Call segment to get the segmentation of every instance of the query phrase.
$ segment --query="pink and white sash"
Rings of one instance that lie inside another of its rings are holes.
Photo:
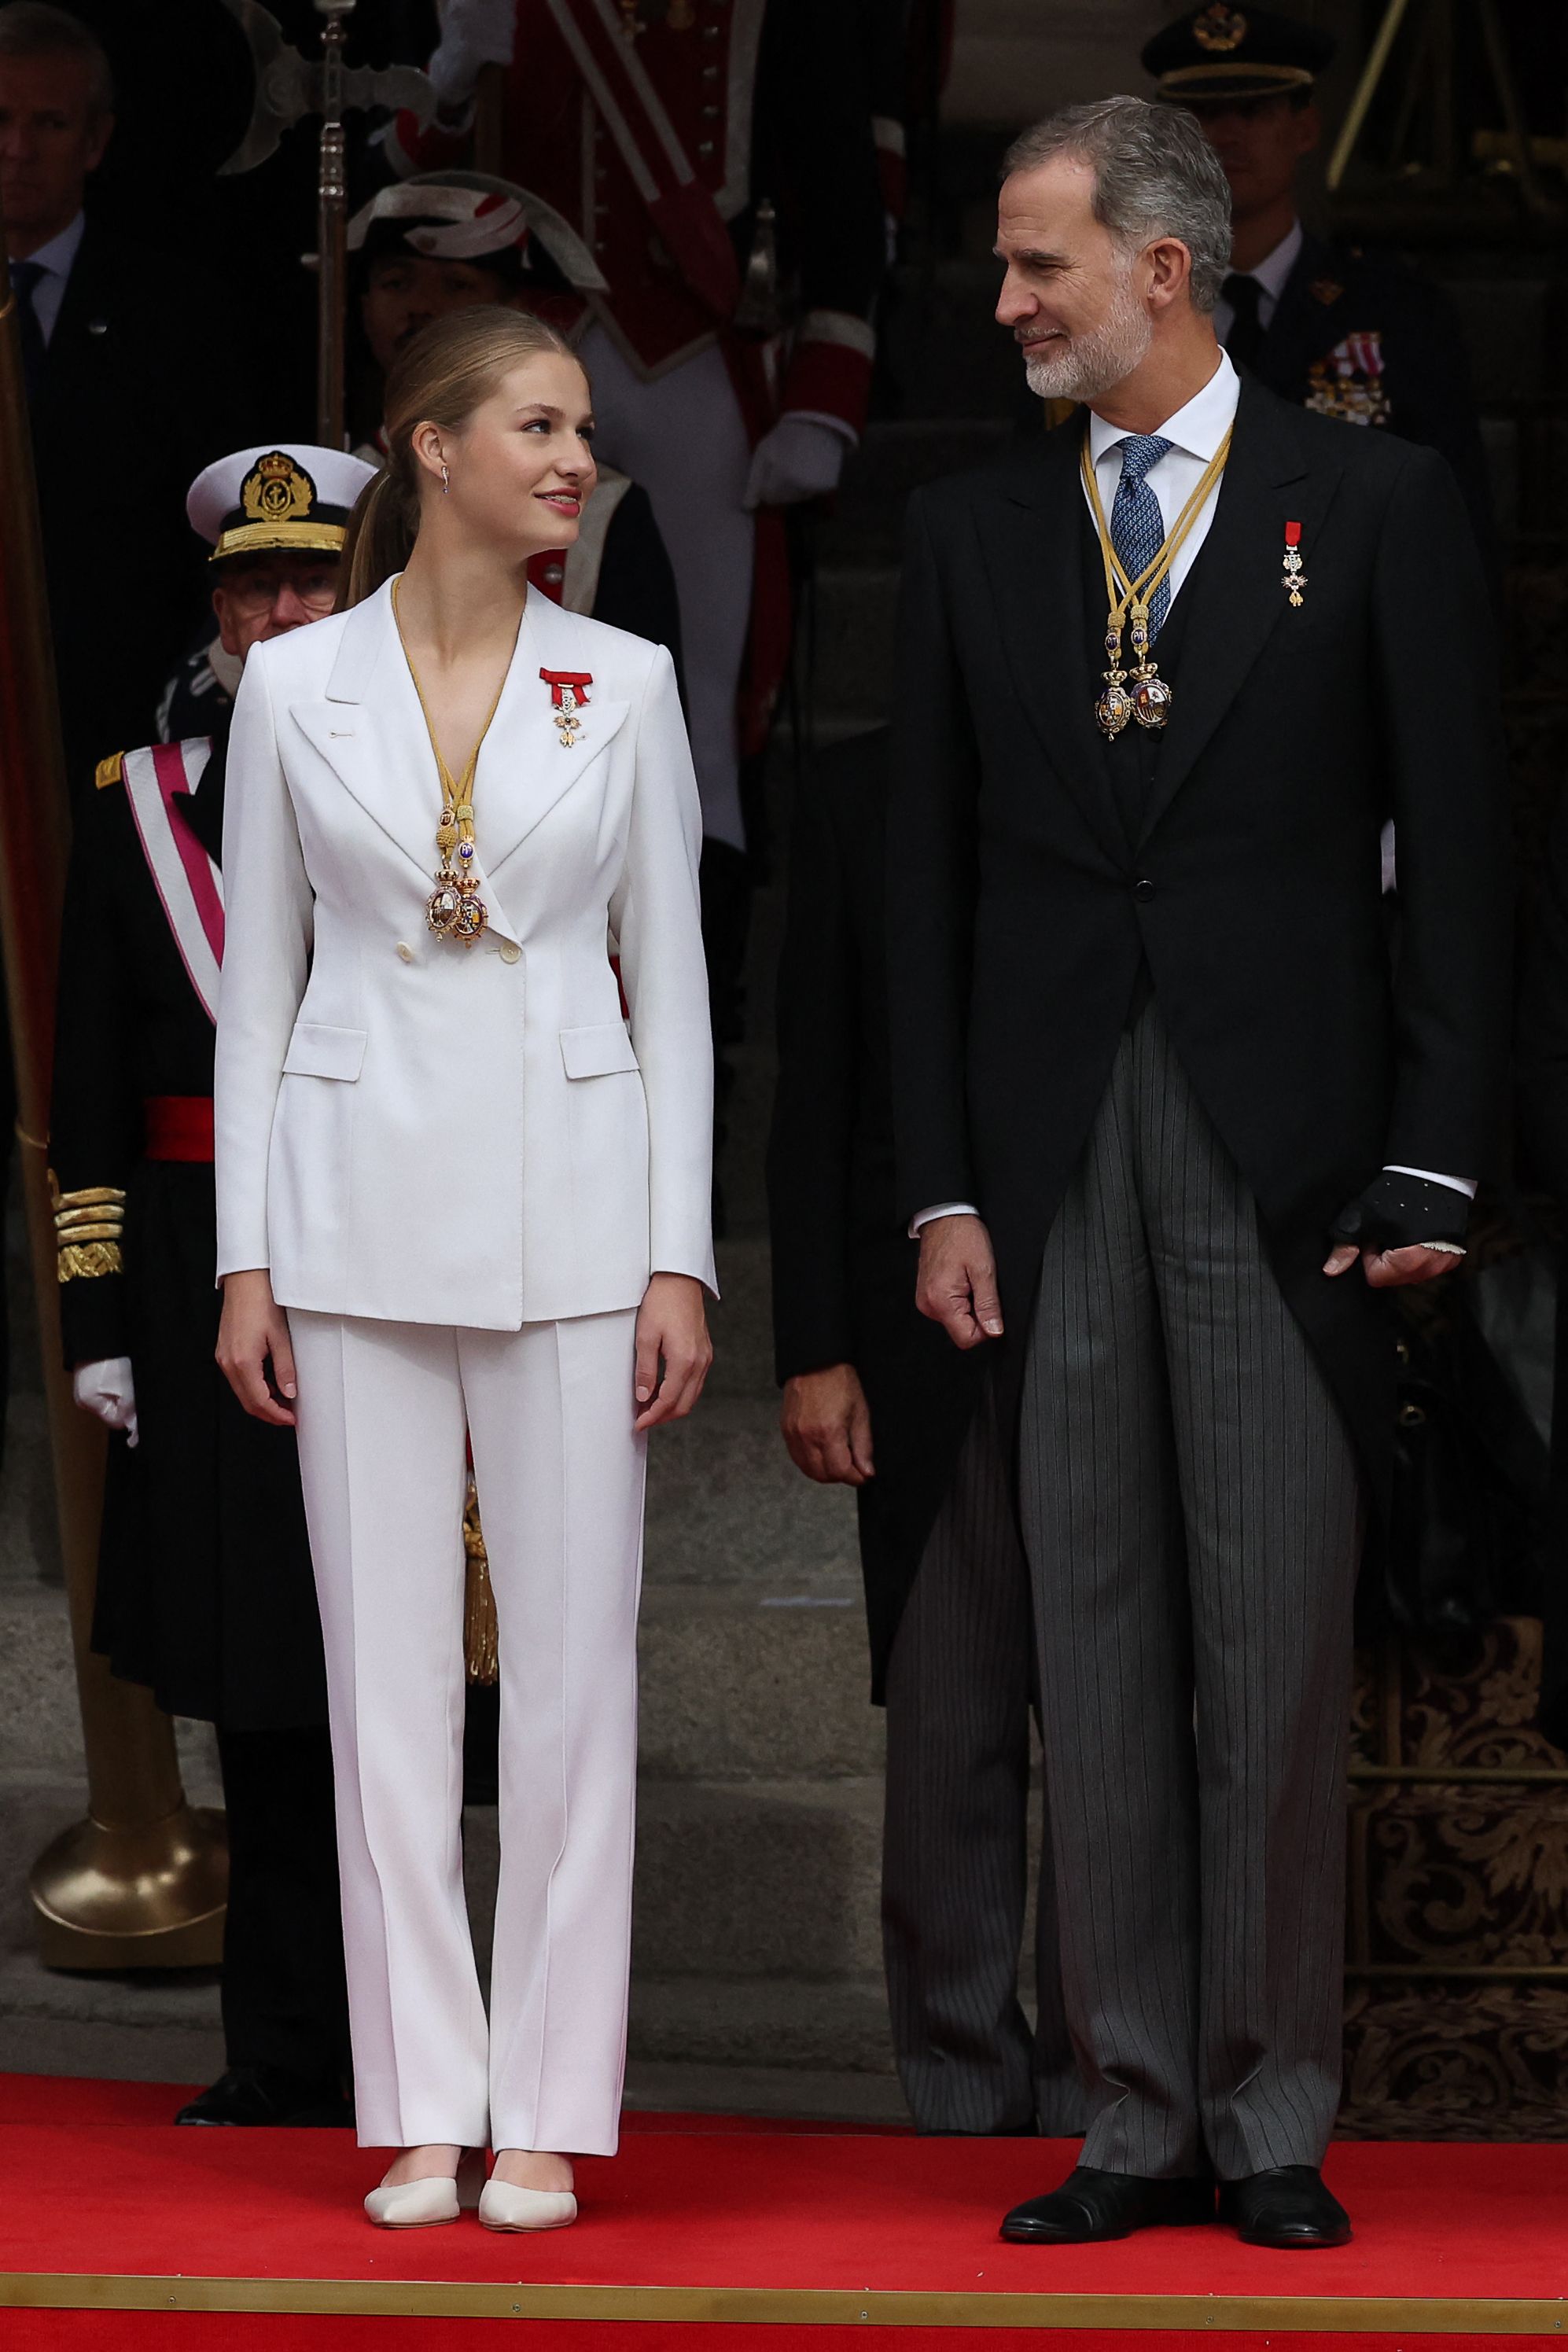
[[[124,754],[122,770],[129,803],[153,879],[189,978],[209,1018],[216,1023],[225,930],[221,870],[175,809],[174,802],[194,795],[212,751],[211,738],[193,738],[178,743],[159,744]]]

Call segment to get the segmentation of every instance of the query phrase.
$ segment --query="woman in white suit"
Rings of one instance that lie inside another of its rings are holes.
[[[328,1661],[360,2140],[402,2150],[366,2210],[388,2226],[453,2219],[480,2173],[464,2151],[496,2149],[479,2217],[496,2227],[552,2227],[575,2216],[570,2154],[614,2152],[624,2069],[636,1759],[636,1653],[647,1430],[691,1410],[710,1364],[711,1052],[698,899],[699,803],[668,654],[527,592],[528,559],[572,543],[594,481],[589,387],[579,364],[548,326],[499,309],[437,320],[408,348],[386,387],[390,470],[365,496],[351,543],[349,609],[253,655],[234,711],[224,860],[228,919],[216,1070],[221,1363],[248,1411],[297,1428]],[[471,1441],[501,1650],[500,1868],[488,2027],[465,1913],[459,1842],[465,1432]]]

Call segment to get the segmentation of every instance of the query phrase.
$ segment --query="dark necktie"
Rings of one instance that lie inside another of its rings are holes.
[[[1121,471],[1110,517],[1111,541],[1130,580],[1136,580],[1159,553],[1166,535],[1157,496],[1144,478],[1151,467],[1172,447],[1172,442],[1157,435],[1129,435],[1121,442]],[[1161,580],[1149,599],[1149,626],[1151,642],[1159,632],[1171,601],[1168,577]]]
[[[9,275],[16,296],[26,394],[29,408],[35,407],[42,387],[46,358],[45,338],[34,306],[34,292],[47,273],[42,265],[26,258],[9,263]]]
[[[1232,308],[1234,318],[1225,343],[1229,355],[1237,365],[1255,369],[1264,339],[1264,331],[1258,312],[1263,289],[1258,278],[1247,274],[1232,272],[1223,280],[1222,297]]]

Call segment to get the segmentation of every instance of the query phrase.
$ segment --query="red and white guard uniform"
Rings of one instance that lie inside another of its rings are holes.
[[[576,227],[605,278],[605,291],[574,294],[568,310],[593,382],[601,457],[645,484],[674,566],[679,593],[690,732],[708,835],[742,848],[739,758],[761,743],[787,653],[789,603],[781,508],[830,492],[865,418],[874,350],[872,314],[887,249],[873,113],[869,0],[447,0],[432,73],[448,110],[467,100],[482,63],[504,67],[504,164]],[[776,216],[777,276],[792,323],[788,334],[736,324],[760,262],[758,208],[765,200]],[[432,168],[453,159],[463,135],[418,130],[400,117],[388,146],[401,168]]]

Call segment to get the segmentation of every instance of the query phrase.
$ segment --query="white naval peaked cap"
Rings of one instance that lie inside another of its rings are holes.
[[[212,545],[214,562],[238,554],[284,551],[341,553],[349,512],[377,468],[348,452],[314,445],[279,443],[257,446],[214,461],[198,475],[187,494],[186,513],[194,530]]]

